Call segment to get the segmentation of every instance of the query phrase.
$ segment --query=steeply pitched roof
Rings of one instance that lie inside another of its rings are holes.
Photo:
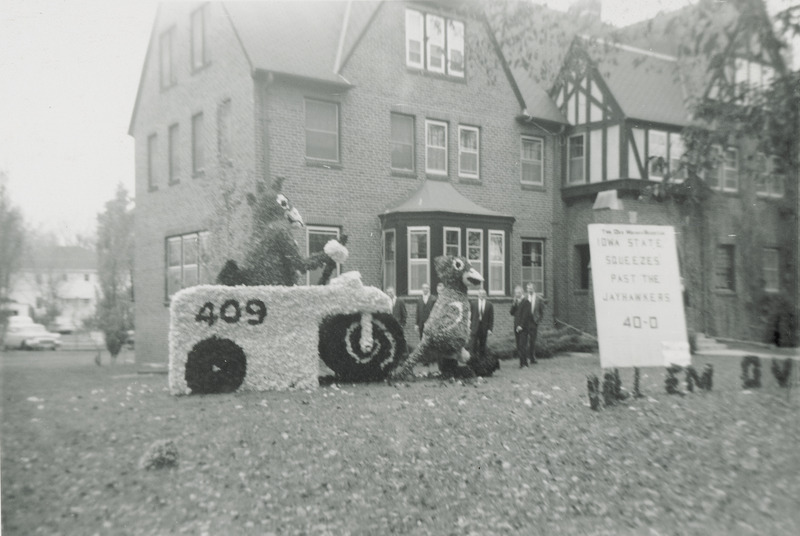
[[[511,67],[511,73],[515,80],[524,100],[524,107],[528,114],[534,117],[563,124],[568,124],[568,121],[544,89],[533,78],[526,70],[520,67]]]
[[[626,116],[630,118],[685,126],[689,121],[689,113],[686,103],[686,92],[683,86],[678,62],[675,58],[628,46],[595,44],[590,47],[595,49],[593,55],[599,72]],[[598,47],[605,50],[598,53]]]
[[[460,214],[476,216],[511,217],[511,216],[487,209],[475,203],[456,190],[452,184],[446,181],[426,180],[410,197],[398,205],[385,210],[382,214],[426,212],[439,212]]]
[[[261,70],[332,82],[345,83],[344,79],[334,72],[335,61],[343,25],[347,1],[317,1],[305,0],[300,2],[284,1],[256,2],[227,2],[223,3],[254,70]]]

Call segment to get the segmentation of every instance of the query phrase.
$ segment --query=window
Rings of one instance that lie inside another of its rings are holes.
[[[383,233],[383,288],[396,287],[396,235],[394,230],[385,230]]]
[[[152,134],[148,137],[147,150],[147,159],[148,187],[150,191],[158,189],[158,182],[156,162],[157,158],[157,134]]]
[[[306,158],[339,162],[339,106],[335,103],[306,99],[305,104],[306,117],[305,121],[306,143]]]
[[[414,117],[395,113],[391,113],[391,165],[392,169],[407,171],[412,171],[415,169],[414,162]]]
[[[475,269],[485,280],[483,265],[483,231],[478,229],[467,229],[467,257],[473,269]]]
[[[194,177],[202,173],[204,169],[204,147],[205,143],[204,132],[204,124],[203,113],[201,112],[192,116],[192,170]]]
[[[172,86],[176,83],[173,59],[173,45],[175,29],[174,27],[162,33],[160,37],[160,85],[163,90]]]
[[[461,228],[444,227],[443,231],[444,237],[444,255],[457,256],[461,256]]]
[[[715,145],[711,148],[712,160],[716,168],[706,174],[708,177],[708,184],[710,188],[725,191],[729,191],[733,192],[738,190],[738,173],[739,169],[738,154],[738,150],[734,148],[727,148],[723,151],[722,147]]]
[[[169,127],[168,134],[168,172],[169,184],[175,184],[179,182],[179,157],[178,153],[180,145],[179,142],[179,124],[174,124]]]
[[[473,127],[459,126],[459,176],[470,178],[479,178],[479,130]]]
[[[406,65],[413,68],[425,69],[431,72],[449,75],[455,77],[463,78],[465,71],[465,28],[463,22],[458,21],[431,14],[424,14],[415,10],[407,9],[405,17],[406,33]]]
[[[756,176],[756,193],[762,197],[783,197],[785,186],[785,178],[782,171],[781,160],[775,156],[767,156],[762,153],[757,154],[758,164],[758,172]]]
[[[306,228],[307,230],[307,256],[323,251],[325,245],[329,240],[339,238],[339,229],[335,227],[316,227],[310,226]],[[324,268],[318,268],[307,272],[306,277],[306,285],[314,285],[318,284]],[[337,276],[340,270],[340,266],[337,262],[336,272],[331,277]]]
[[[198,70],[204,68],[208,63],[205,34],[205,5],[195,10],[191,15],[191,61],[193,70]]]
[[[738,191],[738,171],[739,165],[738,158],[739,154],[737,149],[733,148],[727,148],[725,152],[724,160],[722,169],[724,175],[720,177],[720,181],[723,191]]]
[[[668,162],[667,157],[667,132],[650,130],[648,138],[648,171],[650,180],[662,180],[664,176],[665,168]]]
[[[422,45],[424,38],[424,23],[422,13],[412,10],[406,10],[406,64],[410,67],[423,68],[422,51]]]
[[[591,279],[591,267],[590,248],[588,244],[579,244],[575,246],[575,257],[577,266],[576,271],[578,285],[578,289],[583,290],[589,290]]]
[[[570,137],[568,141],[568,182],[572,184],[585,182],[584,145],[584,138],[582,134]]]
[[[454,76],[463,77],[465,72],[464,51],[464,24],[458,21],[448,20],[447,25],[448,70],[448,74]]]
[[[534,284],[534,288],[537,293],[544,294],[544,242],[541,240],[522,240],[521,244],[522,248],[522,282],[523,290],[530,281]]]
[[[505,293],[505,233],[501,231],[493,231],[488,231],[489,241],[489,255],[488,262],[489,266],[488,289],[489,294],[501,295]]]
[[[444,18],[430,14],[426,16],[427,69],[432,72],[445,73],[445,68],[444,53],[445,37]]]
[[[426,120],[426,172],[431,174],[440,175],[447,175],[447,123],[436,121]]]
[[[232,147],[232,107],[230,99],[226,99],[219,104],[218,111],[218,151],[220,162],[227,164],[232,163],[233,158]]]
[[[742,58],[736,58],[734,62],[733,75],[732,81],[735,86],[735,94],[744,96],[744,103],[747,104],[752,101],[748,92],[757,91],[765,91],[771,86],[774,75],[774,70],[771,66],[754,61],[747,60]]]
[[[209,268],[209,263],[208,232],[196,232],[177,236],[167,237],[166,242],[166,293],[168,298],[179,290],[199,284],[213,283],[214,277]]]
[[[669,169],[672,181],[678,183],[683,182],[686,177],[686,169],[681,167],[681,162],[685,152],[685,147],[680,133],[669,133]]]
[[[730,245],[719,245],[717,247],[714,261],[715,271],[715,289],[735,291],[734,251],[734,246]]]
[[[539,138],[526,137],[522,137],[521,150],[521,182],[525,184],[543,185],[543,140]]]
[[[421,294],[421,290],[422,284],[429,283],[429,278],[430,268],[429,261],[430,257],[429,242],[429,227],[408,227],[408,294]]]
[[[764,290],[770,292],[777,292],[779,289],[779,250],[775,248],[763,248],[762,262],[764,285]]]

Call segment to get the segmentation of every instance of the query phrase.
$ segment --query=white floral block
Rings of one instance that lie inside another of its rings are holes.
[[[376,287],[363,286],[359,272],[348,272],[334,279],[326,286],[237,286],[203,285],[185,289],[174,295],[170,310],[171,319],[169,337],[169,387],[172,394],[188,394],[194,392],[215,392],[313,389],[318,386],[319,340],[319,323],[327,317],[360,313],[391,313],[390,298]]]

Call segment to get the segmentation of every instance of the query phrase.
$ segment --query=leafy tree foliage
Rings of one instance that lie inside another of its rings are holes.
[[[12,274],[19,268],[25,242],[25,232],[22,214],[18,208],[14,206],[4,184],[6,176],[4,172],[0,172],[0,299],[4,299],[9,289]]]
[[[105,337],[107,349],[114,359],[118,355],[127,337],[127,331],[133,327],[132,288],[134,229],[134,211],[132,207],[132,200],[124,187],[120,184],[114,198],[106,203],[104,212],[98,215],[98,233],[97,246],[100,295],[97,311],[97,322]]]

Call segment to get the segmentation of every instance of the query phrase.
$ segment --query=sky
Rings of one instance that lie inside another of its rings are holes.
[[[28,225],[41,231],[51,231],[67,242],[76,235],[93,234],[97,215],[121,184],[132,194],[134,190],[134,141],[127,133],[151,28],[157,8],[156,0],[1,0],[0,5],[0,153],[0,171],[6,174],[5,183],[13,203],[20,207]],[[685,5],[690,0],[602,0],[602,16],[605,21],[618,25],[626,25]],[[548,0],[540,2],[564,11],[573,0]],[[779,3],[799,0],[773,0]]]

